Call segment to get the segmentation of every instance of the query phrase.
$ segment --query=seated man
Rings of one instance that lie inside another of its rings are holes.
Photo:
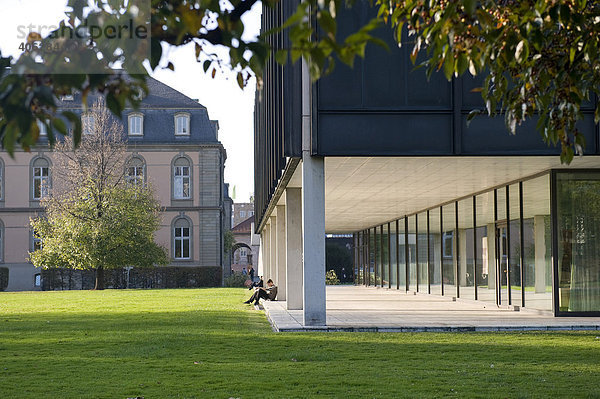
[[[254,305],[258,305],[260,298],[271,300],[275,300],[277,293],[277,288],[273,282],[271,278],[267,282],[267,288],[257,287],[254,292],[252,296],[246,301],[243,303],[249,304],[254,300]]]

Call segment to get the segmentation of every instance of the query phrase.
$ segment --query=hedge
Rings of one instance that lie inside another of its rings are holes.
[[[182,267],[166,266],[168,267],[134,268],[129,271],[129,288],[185,288],[214,287],[221,286],[222,269],[218,267]],[[56,268],[42,270],[41,274],[42,280],[42,290],[54,290],[93,289],[95,284],[95,270],[77,270]],[[104,275],[105,288],[122,289],[127,287],[127,268],[105,270]]]
[[[7,289],[9,280],[9,269],[5,267],[0,267],[0,291],[4,291]]]

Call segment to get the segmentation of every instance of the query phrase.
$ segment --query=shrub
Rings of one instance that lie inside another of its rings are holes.
[[[221,285],[221,267],[185,267],[165,266],[167,267],[133,268],[129,271],[129,288],[183,288],[216,287]],[[42,270],[42,290],[59,290],[90,289],[94,288],[95,272],[88,270],[77,270],[56,268]],[[105,270],[104,277],[105,287],[116,289],[127,288],[128,273],[126,268]]]
[[[340,282],[334,270],[330,270],[326,272],[326,285],[338,285]]]
[[[9,269],[5,267],[0,267],[0,291],[5,291],[8,285],[9,279]]]
[[[227,287],[245,287],[245,283],[249,278],[249,276],[239,272],[234,272],[234,273],[224,279],[224,286]]]

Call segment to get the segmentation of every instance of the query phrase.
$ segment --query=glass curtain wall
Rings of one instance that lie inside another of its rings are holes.
[[[474,248],[473,209],[473,200],[471,196],[470,198],[459,201],[458,206],[459,223],[458,224],[458,258],[459,262],[458,273],[459,293],[461,298],[475,299],[475,281]]]
[[[409,291],[417,291],[417,258],[416,235],[416,220],[415,215],[408,217],[408,249],[409,285]]]
[[[510,244],[509,252],[510,256],[509,261],[511,295],[510,296],[511,300],[510,305],[522,306],[521,274],[521,242],[520,205],[519,184],[513,184],[508,187],[508,216],[510,227]]]
[[[427,224],[427,213],[421,213],[417,215],[417,228],[418,232],[417,239],[417,254],[418,262],[417,266],[418,280],[418,284],[417,288],[419,292],[428,293],[428,247]]]
[[[397,243],[398,237],[396,228],[398,223],[394,222],[390,224],[390,246],[389,250],[390,256],[390,265],[391,263],[390,272],[390,288],[396,289],[398,283],[397,266]]]
[[[442,207],[442,263],[442,295],[452,297],[456,297],[455,274],[455,263],[457,259],[456,248],[456,233],[455,229],[456,225],[455,210],[455,202]]]
[[[367,281],[367,285],[371,286],[375,285],[375,237],[374,233],[375,229],[369,229],[368,232],[369,256],[368,266]]]
[[[388,224],[381,226],[381,279],[381,285],[386,288],[389,287],[389,244],[388,240],[389,236]]]
[[[540,177],[529,180],[523,182],[523,216],[524,220],[523,233],[524,273],[525,307],[543,310],[552,310],[552,274],[550,200],[550,175],[545,175]]]
[[[492,191],[475,196],[476,205],[476,223],[477,251],[476,280],[477,288],[476,292],[478,300],[494,304],[496,303],[496,262],[494,200],[494,193]]]
[[[441,263],[442,253],[440,219],[440,208],[434,208],[429,210],[429,254],[430,256],[429,267],[430,285],[430,294],[441,295]]]
[[[398,288],[403,291],[406,290],[406,248],[405,241],[406,243],[405,228],[405,219],[403,218],[398,221],[398,279]]]
[[[600,312],[600,173],[573,173],[561,172],[556,174],[557,233],[558,243],[558,300],[559,312]]]

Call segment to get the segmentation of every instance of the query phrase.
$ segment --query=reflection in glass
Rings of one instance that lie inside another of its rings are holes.
[[[398,275],[399,289],[403,291],[406,290],[406,273],[405,236],[405,218],[399,220],[398,227],[398,249],[399,247],[398,256]]]
[[[458,208],[459,206],[458,241],[459,251],[458,255],[459,265],[458,271],[460,291],[459,293],[461,298],[474,299],[475,297],[474,289],[475,283],[474,260],[473,213],[473,198],[468,198],[463,200],[459,201]]]
[[[428,292],[428,276],[427,263],[428,259],[427,242],[427,213],[422,213],[417,215],[417,225],[418,229],[417,244],[417,248],[418,262],[417,266],[418,278],[418,291],[426,293]]]
[[[549,174],[523,182],[524,244],[524,267],[525,307],[535,309],[552,310],[552,282],[550,208],[550,183]]]
[[[496,302],[496,279],[496,257],[495,238],[494,195],[493,190],[476,196],[477,254],[477,268],[476,272],[477,294],[477,298],[482,301],[495,304]]]
[[[429,253],[430,257],[429,266],[429,270],[431,294],[441,295],[441,265],[440,261],[441,257],[441,251],[440,216],[440,212],[439,208],[434,208],[429,211],[429,226],[430,230],[429,247]]]
[[[558,261],[559,265],[558,275],[559,283],[559,310],[563,312],[579,312],[600,311],[600,173],[557,173],[557,180]]]
[[[397,241],[396,222],[390,223],[390,261],[391,265],[390,272],[390,285],[394,290],[397,286],[398,281],[397,268],[397,244],[396,246]]]
[[[408,217],[408,245],[409,263],[408,261],[409,269],[409,290],[416,291],[417,287],[417,271],[416,256],[417,258],[416,249],[416,224],[415,215]]]
[[[456,235],[455,228],[456,223],[455,216],[455,204],[451,202],[451,204],[443,206],[442,210],[443,214],[442,252],[443,250],[442,265],[443,295],[455,297],[456,295],[455,278],[455,263],[456,259],[455,246],[455,239]]]

